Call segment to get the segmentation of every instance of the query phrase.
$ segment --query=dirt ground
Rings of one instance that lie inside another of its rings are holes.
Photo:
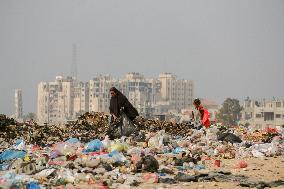
[[[220,168],[216,168],[213,164],[213,160],[209,160],[205,162],[206,169],[198,173],[204,173],[212,171],[228,171],[235,175],[243,175],[249,177],[250,180],[259,181],[269,182],[279,180],[284,180],[284,155],[276,157],[269,157],[264,159],[254,158],[243,159],[249,165],[245,168],[236,168],[237,163],[241,160],[231,159],[222,159]],[[240,187],[238,182],[188,182],[184,183],[180,182],[177,184],[164,184],[160,183],[154,184],[141,184],[137,187],[122,185],[111,186],[110,188],[128,189],[132,188],[143,189],[161,189],[165,188],[170,189],[227,189],[236,189],[249,188],[247,187]],[[95,185],[85,184],[81,184],[74,188],[86,188],[90,189],[94,188],[103,189]],[[284,189],[284,186],[273,187],[276,189]]]
[[[260,181],[269,182],[279,180],[284,180],[284,155],[276,157],[269,157],[264,159],[254,158],[244,159],[248,166],[247,168],[241,168],[243,169],[236,168],[236,164],[240,161],[235,159],[225,159],[221,160],[221,168],[215,168],[210,160],[206,162],[206,167],[213,168],[208,170],[218,170],[229,171],[235,175],[244,175],[248,177],[253,180]],[[182,183],[171,185],[164,184],[148,185],[142,185],[136,188],[160,188],[183,189],[190,188],[193,189],[214,189],[212,188],[221,189],[233,189],[246,188],[244,187],[238,186],[238,183],[229,182],[192,182],[188,183]],[[280,186],[276,189],[284,189],[284,186]]]

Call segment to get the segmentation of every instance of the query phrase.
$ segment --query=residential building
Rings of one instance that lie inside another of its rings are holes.
[[[167,105],[170,109],[179,110],[189,108],[192,106],[193,98],[193,81],[189,80],[178,80],[176,76],[174,74],[170,73],[164,73],[159,75],[159,80],[161,84],[161,89],[160,91],[161,95],[160,102],[157,103],[163,106]]]
[[[126,74],[125,78],[119,82],[119,88],[132,104],[138,111],[141,114],[145,116],[151,114],[153,109],[152,105],[156,99],[156,95],[152,92],[156,92],[158,91],[157,80],[150,79],[146,79],[142,74],[135,72],[130,73]]]
[[[82,114],[89,111],[89,83],[79,82],[77,82],[74,87],[74,100],[73,98],[74,108],[73,117],[77,117]]]
[[[284,127],[284,100],[274,99],[270,100],[266,100],[264,99],[260,101],[254,100],[248,98],[243,102],[243,107],[241,123],[246,124],[248,123],[250,125],[254,128],[257,129],[262,129],[268,127]]]
[[[71,77],[64,78],[61,76],[57,76],[54,82],[43,82],[39,83],[38,88],[37,118],[40,123],[47,123],[64,122],[69,119],[73,118],[74,108],[74,86],[75,80]]]
[[[89,111],[100,112],[109,112],[109,106],[110,98],[109,89],[114,86],[114,87],[118,87],[118,81],[114,79],[110,76],[109,75],[103,76],[101,75],[89,81]]]

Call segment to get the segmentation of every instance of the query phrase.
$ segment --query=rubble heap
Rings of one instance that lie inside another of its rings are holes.
[[[274,157],[284,154],[283,139],[284,134],[283,130],[275,130],[271,129],[259,132],[268,133],[270,140],[246,140],[255,133],[246,128],[236,128],[232,131],[221,129],[216,126],[212,126],[208,129],[198,130],[189,125],[155,120],[147,120],[140,117],[135,120],[134,124],[138,131],[138,135],[111,140],[105,135],[109,128],[108,115],[101,113],[86,113],[73,122],[63,125],[48,125],[42,126],[35,124],[30,125],[18,124],[5,117],[1,117],[0,150],[0,184],[5,188],[37,188],[41,187],[50,188],[60,187],[73,188],[130,188],[145,184],[154,184],[158,183],[173,184],[180,182],[237,182],[241,186],[283,186],[284,182],[280,180],[270,182],[250,181],[248,177],[222,171],[223,159],[235,159],[237,163],[237,169],[243,169],[249,166],[245,159],[250,158],[259,158]]]
[[[139,117],[134,120],[134,124],[137,125],[140,130],[150,131],[152,132],[156,132],[161,130],[165,130],[166,133],[173,135],[188,136],[192,134],[192,125],[185,123],[178,123],[167,121],[163,121],[151,119],[146,119],[142,117]]]
[[[16,138],[23,138],[27,144],[36,144],[41,145],[51,144],[56,142],[63,141],[69,138],[77,138],[83,142],[88,142],[94,138],[98,138],[102,139],[106,134],[109,128],[109,115],[99,112],[87,112],[80,116],[77,120],[64,125],[47,125],[43,126],[35,124],[28,125],[22,124],[16,124],[15,120],[8,118],[4,115],[0,116],[1,126],[1,131],[0,136],[1,140],[7,142],[11,145]],[[155,120],[147,119],[140,117],[133,121],[136,127],[137,131],[142,130],[146,132],[150,131],[155,132],[160,130],[164,130],[169,134],[185,136],[189,135],[192,133],[190,125],[184,124],[180,124],[171,122]]]

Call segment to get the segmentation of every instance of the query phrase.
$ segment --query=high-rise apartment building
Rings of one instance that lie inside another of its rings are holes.
[[[70,77],[64,78],[61,76],[57,76],[54,82],[41,82],[38,86],[38,98],[37,117],[39,122],[42,123],[63,122],[67,121],[66,120],[74,118],[74,114],[76,114],[76,111],[81,111],[86,106],[84,105],[85,99],[80,98],[86,94],[82,94],[81,84],[77,82],[74,78]],[[80,95],[78,95],[78,90],[80,91]],[[83,84],[82,88],[86,88]],[[78,98],[80,99],[80,103],[78,102]]]
[[[153,105],[155,104],[158,97],[159,90],[160,84],[157,80],[153,79],[146,79],[142,74],[134,72],[126,74],[125,78],[119,82],[120,84],[119,86],[121,91],[122,91],[133,105],[133,106],[137,108],[138,112],[143,115],[147,115],[152,113]]]
[[[161,84],[161,94],[160,103],[163,104],[167,104],[170,108],[174,109],[179,110],[191,107],[192,106],[193,98],[193,81],[189,80],[178,80],[176,76],[174,74],[170,73],[164,73],[159,75],[159,80]]]
[[[109,89],[114,86],[118,88],[118,81],[112,78],[111,76],[107,75],[105,76],[99,76],[89,81],[89,111],[102,112],[108,112],[109,110],[109,106],[110,98]]]
[[[80,82],[76,82],[74,86],[73,106],[74,110],[73,111],[73,117],[76,117],[88,111],[89,111],[89,83]]]
[[[16,89],[15,92],[15,119],[17,120],[22,119],[23,115],[23,108],[22,95],[22,91],[20,89]]]

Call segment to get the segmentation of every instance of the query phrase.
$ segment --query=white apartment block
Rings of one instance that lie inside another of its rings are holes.
[[[22,95],[22,91],[20,89],[16,89],[15,92],[15,119],[18,120],[22,119],[23,117],[23,108]]]
[[[279,100],[275,99],[271,100],[264,100],[260,101],[252,100],[248,98],[244,101],[242,115],[241,123],[245,124],[248,123],[255,129],[262,129],[268,127],[284,127],[284,100]]]
[[[88,97],[87,93],[88,89],[87,85],[78,82],[71,77],[64,78],[61,76],[57,76],[54,82],[43,82],[39,83],[38,88],[37,118],[40,123],[53,123],[64,122],[67,120],[73,119],[78,112],[84,111],[88,110],[87,103]]]
[[[162,106],[168,105],[170,109],[172,109],[179,110],[188,108],[192,106],[193,98],[193,81],[189,80],[178,80],[176,76],[170,73],[164,73],[159,75],[159,79],[161,83],[161,102],[159,102]]]
[[[118,87],[118,81],[112,78],[111,76],[107,75],[105,76],[99,76],[89,81],[89,111],[100,112],[109,112],[110,95],[109,90],[112,87]]]
[[[89,111],[89,84],[87,83],[81,82],[77,82],[74,87],[74,108],[73,117],[77,117],[82,114],[88,111]]]
[[[151,114],[153,111],[153,106],[156,102],[159,97],[160,85],[159,81],[154,79],[146,79],[142,74],[134,72],[126,74],[125,78],[119,82],[119,88],[125,95],[133,105],[133,106],[137,108],[138,112],[143,115]]]

